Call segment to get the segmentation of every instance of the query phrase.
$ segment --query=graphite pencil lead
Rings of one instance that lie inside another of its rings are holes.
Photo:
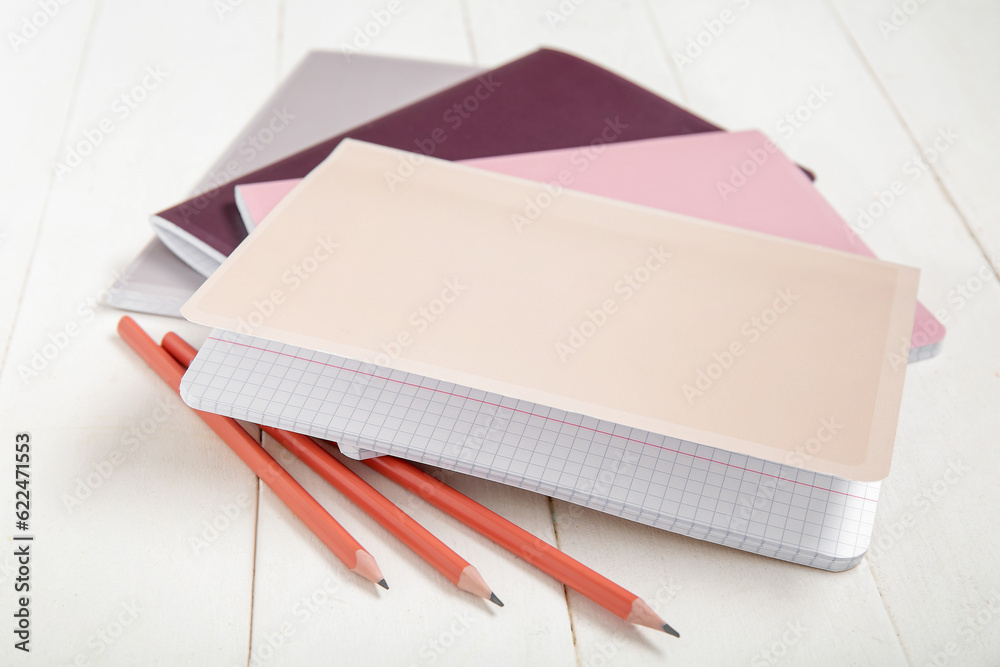
[[[491,591],[490,600],[490,601],[499,606],[502,607],[504,606],[503,602],[493,593]]]
[[[461,575],[457,584],[459,588],[483,598],[490,601],[493,594],[491,588],[485,581],[476,568],[471,565],[467,565],[463,570]]]
[[[679,633],[668,624],[664,623],[662,627],[663,631],[667,633],[678,638],[680,637]]]
[[[379,586],[380,586],[387,590],[389,588],[385,579],[383,577],[381,580],[377,582]]]
[[[377,584],[384,585],[384,578],[373,556],[362,548],[356,551],[356,565],[352,570],[372,582]]]

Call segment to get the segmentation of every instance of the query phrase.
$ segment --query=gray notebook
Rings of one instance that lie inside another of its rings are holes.
[[[479,73],[475,67],[390,57],[352,54],[348,60],[342,52],[310,52],[240,132],[195,188],[192,194],[210,189],[291,155],[320,141],[400,108]],[[180,259],[155,237],[138,255],[115,282],[106,300],[108,305],[127,310],[180,317],[179,309],[203,282],[205,278]]]

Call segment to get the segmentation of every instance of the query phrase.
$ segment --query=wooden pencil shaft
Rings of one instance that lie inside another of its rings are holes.
[[[592,570],[556,548],[405,461],[392,457],[387,456],[365,459],[364,463],[425,500],[566,585],[596,602],[627,621],[632,611],[633,603],[637,596]]]
[[[194,410],[254,472],[316,535],[350,569],[354,569],[357,563],[357,551],[363,548],[325,510],[315,499],[311,496],[255,441],[233,419]],[[157,344],[130,318],[126,316],[119,323],[118,331],[122,338],[178,393],[183,372],[179,363]]]
[[[365,464],[516,555],[625,620],[633,621],[637,596],[554,547],[409,463],[391,456],[383,456],[363,460]],[[178,353],[190,361],[197,351],[175,335],[167,335],[177,340],[164,340],[164,346],[172,350],[178,347]]]
[[[307,436],[267,426],[260,426],[263,430],[384,527],[449,580],[458,585],[466,568],[470,567],[469,563],[451,549],[314,441]],[[171,332],[164,336],[162,343],[164,349],[183,366],[187,367],[193,360],[197,350],[176,334]]]
[[[263,430],[274,438],[351,501],[375,520],[448,579],[457,585],[463,571],[470,564],[347,467],[323,449],[309,437],[262,425]]]

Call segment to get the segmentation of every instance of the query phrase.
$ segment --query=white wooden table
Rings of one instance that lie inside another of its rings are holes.
[[[375,590],[349,573],[123,345],[113,331],[120,313],[96,304],[101,292],[151,236],[146,216],[180,199],[306,50],[351,45],[356,30],[391,1],[177,0],[173,2],[15,0],[2,7],[0,204],[0,492],[5,546],[0,557],[0,664],[65,665],[638,665],[1000,665],[1000,325],[1000,238],[999,5],[985,0],[872,0],[552,1],[401,0],[401,10],[371,40],[368,52],[495,66],[544,44],[569,50],[617,71],[730,129],[761,128],[795,159],[818,173],[817,186],[881,257],[922,268],[920,298],[948,323],[942,355],[909,367],[892,473],[883,486],[873,549],[858,568],[836,575],[726,549],[487,482],[451,475],[454,485],[654,603],[682,640],[631,627],[392,485],[358,471],[478,566],[507,605],[501,610],[460,592],[294,461],[282,461],[377,556],[392,590]],[[14,650],[14,437],[30,431],[32,450],[31,654]],[[205,331],[177,320],[138,316],[155,337],[172,328],[200,343]],[[76,165],[56,173],[69,147],[109,125],[99,144]],[[150,67],[160,75],[126,114],[119,97],[142,83]],[[936,154],[922,167],[911,161],[945,135]],[[881,196],[887,202],[881,215],[858,219]]]

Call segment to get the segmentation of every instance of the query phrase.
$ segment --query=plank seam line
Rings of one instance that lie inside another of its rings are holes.
[[[577,637],[569,592],[569,588],[564,584],[562,584],[563,591],[566,604],[568,618],[570,626],[571,636],[575,658],[578,666],[583,667],[582,658],[577,641]],[[556,548],[562,551],[560,542],[555,510],[554,499],[548,496],[549,513],[550,519],[552,524]]]
[[[673,58],[668,48],[659,23],[649,4],[649,0],[642,0],[642,6],[654,34],[654,39],[662,53],[663,56],[666,61],[668,69],[672,75],[677,88],[679,100],[683,106],[688,107],[688,97],[685,89],[681,72]]]
[[[17,301],[5,343],[0,361],[0,377],[2,377],[9,356],[10,348],[21,312],[41,237],[56,177],[54,168],[50,168],[50,175],[45,188],[44,201],[40,210],[35,234],[30,251],[30,255],[24,273],[24,278],[17,297]],[[70,131],[71,122],[74,117],[81,86],[82,75],[89,57],[94,38],[95,27],[103,5],[102,0],[96,0],[79,61],[62,129],[53,160],[57,161],[59,153],[67,143]]]
[[[868,59],[837,7],[835,0],[827,0],[828,5],[836,18],[852,49],[861,61],[884,98],[888,107],[897,118],[916,149],[921,152],[922,147],[913,128],[908,124],[904,116]],[[976,233],[948,186],[942,178],[938,168],[939,162],[927,164],[943,196],[960,220],[996,278],[1000,281],[1000,270],[994,263],[993,259],[981,240]]]
[[[278,0],[276,25],[277,29],[276,40],[276,75],[275,88],[280,84],[280,79],[283,75],[282,69],[283,51],[283,45],[285,28],[286,0]]]
[[[247,667],[250,667],[253,657],[252,647],[253,649],[254,609],[256,565],[256,555],[258,539],[260,496],[260,488],[262,481],[258,478],[255,487],[255,492],[253,537],[253,546],[251,558],[250,603],[250,613],[247,652]],[[259,438],[263,441],[263,432]]]
[[[833,15],[850,47],[856,55],[881,93],[886,103],[901,124],[914,145],[919,149],[919,144],[912,130],[906,123],[899,109],[895,106],[889,93],[877,75],[840,12],[834,0],[826,0],[826,4]],[[870,577],[876,588],[885,613],[896,635],[896,639],[904,658],[911,667],[914,663],[902,638],[901,631],[888,604],[872,563],[868,559],[866,554],[865,561]],[[979,244],[963,215],[958,209],[932,166],[932,171],[942,190],[976,244]]]
[[[467,0],[459,0],[459,5],[470,56],[472,60],[472,64],[478,66],[479,62],[472,25],[470,10],[467,4]]]

